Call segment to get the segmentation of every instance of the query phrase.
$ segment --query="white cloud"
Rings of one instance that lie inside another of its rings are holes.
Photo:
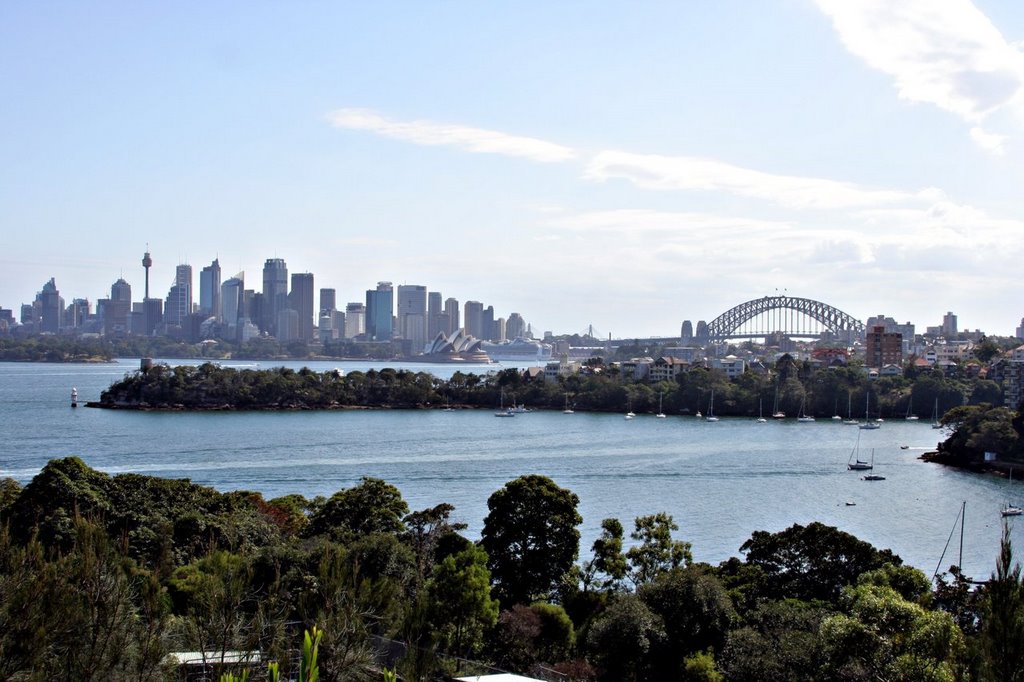
[[[525,158],[535,161],[549,163],[562,162],[575,158],[575,152],[567,147],[534,138],[510,135],[502,132],[472,127],[421,120],[407,121],[397,121],[391,120],[371,110],[347,108],[332,112],[327,118],[334,127],[355,130],[370,131],[386,137],[429,146],[453,146],[470,152],[497,154]]]
[[[990,113],[1018,99],[1024,90],[1024,54],[1014,45],[1007,42],[985,14],[966,0],[816,0],[816,4],[830,19],[845,47],[871,67],[892,76],[900,97],[909,101],[931,104],[956,115],[973,124],[979,124]],[[988,151],[1000,152],[999,136],[972,130],[972,138]]]
[[[866,188],[850,183],[818,178],[772,174],[740,167],[719,161],[692,157],[673,157],[637,154],[617,151],[604,151],[595,156],[586,169],[585,178],[596,181],[604,181],[614,178],[624,179],[641,188],[657,190],[722,191],[741,196],[767,200],[789,208],[802,209],[831,209],[876,206],[935,196],[936,190],[926,190],[919,194]]]
[[[791,223],[691,212],[672,212],[641,209],[621,209],[617,210],[583,212],[548,220],[545,224],[550,227],[576,232],[610,232],[623,235],[642,233],[644,237],[660,238],[677,236],[691,239],[695,233],[705,232],[718,240],[741,236],[750,237],[757,233],[776,233],[781,230],[791,229]]]
[[[971,128],[970,133],[971,138],[982,148],[997,156],[1001,156],[1005,154],[1006,136],[997,134],[990,133],[976,126]]]

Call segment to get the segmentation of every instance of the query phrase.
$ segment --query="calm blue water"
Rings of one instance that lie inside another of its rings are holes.
[[[269,498],[285,494],[328,495],[371,475],[397,485],[413,510],[448,501],[456,506],[455,516],[479,533],[489,495],[514,477],[527,473],[543,473],[579,495],[585,557],[604,517],[619,517],[629,529],[635,516],[667,510],[681,527],[676,536],[691,542],[696,560],[717,562],[734,555],[753,530],[778,531],[794,523],[822,521],[896,553],[931,576],[964,500],[968,501],[963,565],[969,575],[986,578],[994,566],[1001,530],[999,510],[1007,499],[1024,502],[1024,484],[952,470],[916,459],[925,449],[933,449],[940,435],[928,422],[889,421],[876,431],[864,431],[825,419],[806,424],[727,419],[712,424],[689,417],[656,418],[642,414],[630,422],[620,416],[538,412],[497,420],[490,411],[362,411],[255,413],[141,413],[68,407],[71,386],[78,387],[80,400],[97,399],[101,390],[139,365],[137,359],[106,365],[0,364],[0,476],[28,482],[50,458],[78,455],[93,467],[109,473],[132,472],[190,480],[222,490],[255,489]],[[862,458],[875,451],[875,471],[887,480],[867,483],[845,467],[859,432]],[[446,377],[457,369],[485,372],[488,367],[406,366]],[[307,363],[314,369],[368,369],[369,363]],[[1024,548],[1024,519],[1012,530],[1016,548]],[[956,540],[942,566],[955,562]]]

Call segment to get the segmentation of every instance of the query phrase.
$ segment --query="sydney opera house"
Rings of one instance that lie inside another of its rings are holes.
[[[441,331],[426,349],[424,354],[416,357],[417,361],[444,363],[458,362],[473,363],[488,363],[492,361],[481,347],[482,341],[466,334],[461,329],[448,336]]]

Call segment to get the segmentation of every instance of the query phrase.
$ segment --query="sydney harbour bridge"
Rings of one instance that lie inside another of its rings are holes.
[[[681,333],[681,342],[704,344],[739,339],[767,339],[782,336],[792,338],[816,339],[829,338],[850,342],[865,335],[865,323],[830,305],[816,300],[785,295],[774,295],[746,301],[731,308],[709,322],[699,321],[695,326],[688,320],[683,323]],[[679,337],[662,340],[666,342],[679,341]]]
[[[781,334],[791,338],[820,338],[827,335],[841,340],[864,335],[865,324],[839,309],[820,301],[777,294],[747,301],[727,310],[703,327],[699,321],[694,338],[711,342],[739,339],[765,338]]]

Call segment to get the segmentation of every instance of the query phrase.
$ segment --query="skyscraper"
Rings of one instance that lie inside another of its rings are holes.
[[[445,300],[444,308],[444,312],[447,319],[447,329],[444,330],[447,335],[451,335],[456,331],[461,328],[460,319],[459,301],[451,297]]]
[[[307,342],[313,340],[314,316],[314,277],[312,273],[293,273],[291,277],[291,292],[289,296],[289,308],[297,312],[297,325],[295,331],[295,338]]]
[[[428,321],[427,337],[432,340],[440,331],[444,331],[447,335],[447,324],[441,324],[444,322],[443,313],[444,315],[441,292],[430,291],[428,295],[427,313]]]
[[[365,333],[365,323],[366,309],[364,303],[354,302],[350,302],[346,305],[345,316],[345,322],[344,337],[350,339]]]
[[[495,320],[493,306],[487,306],[483,311],[481,317],[480,334],[475,335],[479,338],[485,340],[494,340],[496,337],[494,326]]]
[[[244,272],[240,272],[233,277],[223,282],[221,286],[222,314],[222,319],[227,328],[226,338],[237,340],[238,326],[245,318],[244,307]]]
[[[520,314],[516,312],[510,313],[510,315],[506,323],[506,334],[509,339],[522,338],[526,338],[526,325],[524,320]]]
[[[188,318],[192,311],[192,265],[183,264],[177,266],[175,279],[169,291],[164,308],[163,321],[169,325],[183,326]]]
[[[336,310],[336,291],[332,288],[321,288],[319,296],[319,312],[322,314],[331,312]]]
[[[369,341],[391,341],[393,334],[393,291],[391,282],[378,282],[377,288],[366,292],[366,335]]]
[[[483,303],[476,301],[467,301],[464,305],[464,329],[466,334],[480,339],[484,339],[482,330],[483,314]]]
[[[123,336],[129,332],[129,317],[131,310],[131,287],[123,278],[119,278],[111,287],[110,299],[103,305],[103,323],[104,335]]]
[[[288,307],[287,295],[288,291],[288,273],[285,260],[277,258],[266,259],[263,271],[263,297],[261,315],[259,322],[261,330],[275,336],[277,322],[279,312]]]
[[[205,317],[211,316],[219,320],[222,315],[221,290],[221,269],[217,258],[210,265],[203,268],[200,274],[200,291],[199,312]]]
[[[956,338],[958,335],[958,324],[957,317],[953,312],[948,312],[944,315],[941,328],[943,336],[947,338]]]
[[[412,347],[417,350],[422,349],[426,342],[427,330],[427,291],[425,286],[419,285],[399,285],[397,294],[398,302],[398,335],[411,342]]]
[[[39,308],[40,332],[59,333],[62,326],[64,303],[55,284],[55,280],[52,278],[45,283],[36,298],[36,304]]]
[[[111,293],[110,298],[114,301],[120,301],[127,302],[130,306],[131,300],[131,285],[122,278],[120,278],[111,285]]]

